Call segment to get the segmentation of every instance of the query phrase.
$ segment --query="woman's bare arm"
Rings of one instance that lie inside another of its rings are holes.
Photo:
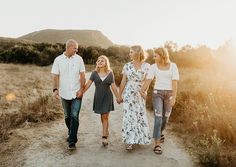
[[[89,88],[93,82],[92,80],[88,80],[85,85],[83,91],[84,94]]]

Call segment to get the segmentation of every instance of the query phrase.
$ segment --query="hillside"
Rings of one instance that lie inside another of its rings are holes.
[[[22,39],[29,40],[37,42],[59,43],[65,43],[67,39],[74,39],[78,41],[80,45],[91,46],[102,46],[100,47],[106,48],[114,44],[104,35],[99,31],[95,30],[63,30],[45,29],[47,30],[36,31],[20,37],[17,39]]]
[[[33,44],[34,42],[28,40],[20,39],[12,38],[4,37],[0,37],[0,53],[4,51],[5,51],[10,48],[18,45],[18,44],[20,45],[24,45]]]
[[[31,43],[30,44],[34,43],[34,42],[24,39],[12,38],[4,37],[0,37],[0,42],[1,46],[3,44],[15,43],[14,44],[20,43],[27,44]]]

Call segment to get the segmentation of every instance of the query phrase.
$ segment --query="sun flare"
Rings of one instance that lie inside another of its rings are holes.
[[[14,101],[16,99],[16,95],[14,93],[10,93],[5,96],[7,97],[5,97],[8,102]]]

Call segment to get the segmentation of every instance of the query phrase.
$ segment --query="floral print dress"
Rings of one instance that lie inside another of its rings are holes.
[[[127,77],[127,81],[123,94],[123,105],[124,111],[123,115],[122,134],[122,141],[127,144],[149,144],[151,139],[150,135],[148,122],[146,114],[146,110],[145,101],[141,96],[140,92],[143,82],[148,71],[150,66],[149,64],[144,62],[141,66],[141,68],[137,70],[135,68],[133,63],[129,61],[123,68],[123,69],[122,73],[126,75]]]

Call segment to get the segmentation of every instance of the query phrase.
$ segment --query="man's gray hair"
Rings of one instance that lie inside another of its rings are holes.
[[[78,45],[78,42],[77,41],[73,39],[70,39],[66,41],[66,48],[67,48],[72,44],[74,44]]]

